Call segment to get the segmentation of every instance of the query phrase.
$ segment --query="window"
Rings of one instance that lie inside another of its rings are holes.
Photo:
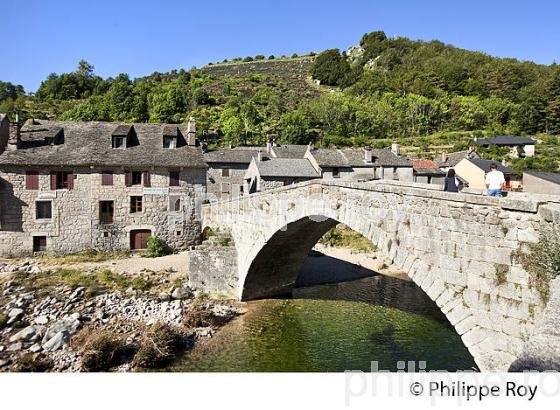
[[[113,172],[111,171],[103,171],[102,174],[102,185],[105,186],[112,186],[113,184]]]
[[[37,201],[36,204],[36,219],[51,219],[52,217],[52,202],[50,201]]]
[[[125,149],[126,147],[126,137],[124,136],[113,136],[112,141],[112,148],[117,149]]]
[[[169,186],[178,186],[180,185],[179,181],[180,177],[180,173],[176,171],[172,171],[170,172],[169,173]]]
[[[33,252],[42,252],[46,251],[47,245],[47,240],[46,236],[34,236],[33,239]]]
[[[230,175],[230,169],[228,168],[222,168],[222,177],[229,177]]]
[[[339,168],[336,167],[332,169],[332,174],[333,178],[338,178],[340,177],[340,173]]]
[[[113,223],[114,217],[114,201],[100,201],[100,216],[99,214],[100,223],[104,224],[108,224]]]
[[[132,185],[141,185],[142,183],[142,172],[138,171],[134,171],[133,173],[132,171]]]
[[[142,212],[142,200],[143,200],[142,196],[131,196],[130,198],[130,202],[131,206],[130,207],[130,211],[131,213],[135,213]]]
[[[225,194],[229,194],[230,192],[230,184],[228,183],[222,183],[221,186],[221,192]]]
[[[176,148],[176,138],[174,137],[168,136],[164,136],[163,139],[163,147],[166,149],[171,149]]]
[[[29,190],[38,190],[39,188],[39,173],[36,171],[26,171],[26,189]]]
[[[104,231],[103,233],[103,237],[106,238],[108,238],[110,236],[108,231]]]
[[[51,173],[51,190],[68,189],[73,189],[74,185],[74,174],[70,171],[55,171]]]
[[[182,200],[178,199],[174,201],[174,203],[173,208],[175,212],[180,212],[181,210],[181,201]]]
[[[181,236],[182,235],[182,231],[181,230],[177,230],[176,232],[176,236]]]

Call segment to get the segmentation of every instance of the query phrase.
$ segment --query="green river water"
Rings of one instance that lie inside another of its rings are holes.
[[[284,371],[337,372],[348,370],[370,371],[373,361],[377,362],[377,369],[397,371],[399,361],[414,361],[417,369],[420,361],[425,361],[425,370],[463,370],[476,368],[473,359],[457,334],[432,301],[413,283],[380,275],[336,284],[327,284],[295,289],[292,299],[273,299],[248,302],[247,313],[235,319],[215,334],[213,338],[187,352],[168,371],[241,372],[280,372]]]

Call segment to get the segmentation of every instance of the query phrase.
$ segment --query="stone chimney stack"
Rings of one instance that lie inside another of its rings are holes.
[[[191,117],[189,120],[187,130],[187,145],[190,146],[195,146],[196,144],[196,125],[194,117]]]
[[[313,142],[309,142],[308,147],[309,151],[313,151],[315,148]]]
[[[373,162],[373,158],[372,151],[370,147],[366,147],[365,149],[364,147],[364,161],[367,163],[371,163]]]
[[[447,162],[448,156],[446,152],[443,152],[441,155],[441,159],[442,163],[443,163]]]
[[[262,151],[260,150],[258,150],[257,155],[257,160],[258,162],[262,162],[263,158],[262,155]]]
[[[19,148],[21,141],[21,128],[19,122],[19,113],[16,112],[15,117],[15,122],[11,122],[9,125],[9,136],[8,143],[6,149],[11,151]]]
[[[397,156],[400,156],[400,145],[397,143],[392,143],[391,148],[392,153]]]
[[[268,140],[266,146],[266,152],[270,154],[271,150],[271,148],[272,144],[270,140]]]

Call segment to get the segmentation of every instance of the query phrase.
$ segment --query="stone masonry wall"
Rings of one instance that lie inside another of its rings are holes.
[[[112,186],[101,186],[101,170],[75,169],[74,190],[51,190],[49,170],[39,170],[39,190],[26,190],[25,185],[25,169],[12,169],[0,173],[4,181],[1,188],[2,228],[0,232],[0,256],[24,255],[32,253],[33,236],[47,236],[47,252],[64,253],[81,251],[89,248],[103,250],[130,250],[130,231],[134,229],[150,229],[152,234],[161,237],[172,249],[184,249],[198,242],[200,235],[200,224],[195,215],[195,203],[202,200],[205,186],[205,171],[193,169],[180,171],[180,187],[169,187],[168,170],[151,170],[151,188],[163,188],[164,193],[151,194],[140,185],[126,187],[124,170],[114,170]],[[114,224],[101,224],[99,218],[99,201],[114,200]],[[34,203],[38,200],[52,201],[52,218],[47,220],[36,219],[36,207]],[[130,213],[130,196],[143,196],[142,212]],[[180,208],[177,213],[174,206],[176,199],[180,199]]]
[[[236,200],[205,205],[202,211],[203,225],[230,231],[236,244],[239,276],[238,297],[242,296],[248,273],[258,275],[250,280],[253,285],[266,276],[266,260],[258,272],[251,268],[261,253],[274,255],[270,268],[283,256],[283,249],[267,250],[271,238],[296,222],[313,215],[319,221],[331,220],[342,223],[370,239],[419,285],[440,308],[460,336],[482,370],[506,370],[519,354],[544,306],[538,292],[530,287],[528,274],[516,262],[513,254],[522,243],[536,241],[540,230],[551,224],[560,224],[559,197],[528,197],[521,194],[504,199],[491,198],[468,194],[454,194],[408,184],[384,181],[361,184],[344,182],[312,181],[256,194]],[[307,228],[286,239],[281,243],[301,243],[303,248],[310,246],[309,241],[301,240]],[[290,283],[294,273],[284,268],[285,279],[283,283]]]
[[[247,171],[248,165],[238,164],[225,164],[210,163],[207,175],[207,191],[210,200],[218,200],[222,199],[235,198],[240,195],[240,187],[244,185],[244,176]],[[229,194],[222,192],[222,183],[229,184]],[[222,177],[222,171],[223,167],[229,169],[229,177]]]

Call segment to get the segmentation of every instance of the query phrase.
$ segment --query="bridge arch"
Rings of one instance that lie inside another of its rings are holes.
[[[542,306],[539,296],[528,285],[528,274],[512,259],[512,253],[523,240],[531,240],[537,236],[539,227],[544,222],[541,213],[532,201],[499,200],[472,195],[444,193],[416,186],[398,186],[381,183],[366,184],[314,181],[252,195],[239,199],[211,204],[203,208],[203,225],[219,226],[231,233],[237,251],[238,297],[246,300],[288,294],[294,283],[301,263],[321,236],[338,223],[342,223],[372,241],[434,301],[453,326],[482,370],[506,370],[519,354]],[[501,284],[496,281],[497,268],[507,269],[507,281]]]

